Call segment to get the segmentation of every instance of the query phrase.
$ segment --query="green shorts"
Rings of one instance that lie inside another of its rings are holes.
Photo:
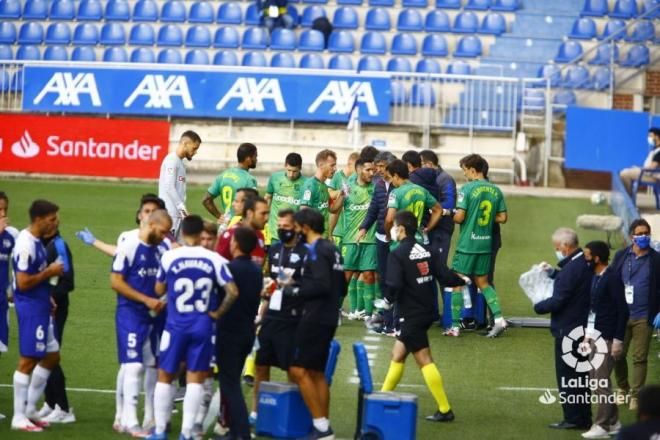
[[[375,271],[377,267],[377,256],[376,245],[371,243],[367,244],[360,243],[362,244],[344,244],[342,247],[342,254],[344,261],[344,269],[350,271]]]
[[[492,254],[471,254],[461,253],[457,251],[454,255],[452,261],[452,270],[461,274],[471,276],[480,276],[487,275],[490,273],[492,262]]]
[[[342,248],[342,241],[343,237],[341,236],[339,236],[333,235],[332,240],[337,248],[340,249]]]

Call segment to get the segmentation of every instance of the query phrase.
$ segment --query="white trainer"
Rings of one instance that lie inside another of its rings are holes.
[[[489,333],[485,336],[488,338],[495,338],[499,336],[507,329],[507,325],[505,320],[500,318],[499,322],[497,319]]]
[[[40,419],[42,419],[48,416],[54,409],[55,408],[51,408],[45,401],[42,407],[38,412],[37,415]]]
[[[600,426],[601,425],[594,424],[589,431],[582,433],[582,437],[588,439],[594,439],[609,438],[609,432]]]
[[[41,419],[42,421],[47,422],[51,424],[65,424],[74,423],[76,420],[73,410],[73,408],[69,408],[69,411],[67,412],[63,410],[57,404],[54,410],[47,416]]]
[[[43,428],[32,423],[27,417],[23,416],[18,417],[14,416],[11,423],[11,429],[26,432],[42,432]]]
[[[453,327],[448,329],[443,333],[444,336],[459,337],[460,335],[460,329],[457,327]]]
[[[613,425],[610,426],[609,433],[611,435],[617,435],[622,427],[621,423],[618,420],[617,423]]]

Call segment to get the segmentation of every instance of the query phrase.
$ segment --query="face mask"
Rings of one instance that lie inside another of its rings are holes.
[[[655,147],[655,145],[654,138],[651,136],[650,135],[647,139],[648,146],[650,149],[654,149]]]
[[[307,242],[307,238],[305,233],[299,232],[298,234],[299,240],[305,243]]]
[[[648,235],[641,235],[639,236],[634,236],[633,238],[633,242],[641,249],[648,249],[650,245],[651,237]]]
[[[279,228],[278,227],[277,232],[279,238],[282,242],[287,243],[291,241],[294,237],[295,235],[295,231],[286,229]]]
[[[398,227],[394,226],[390,229],[390,236],[393,241],[398,241]]]
[[[561,252],[562,251],[557,250],[555,253],[557,260],[560,262],[566,258]]]
[[[587,260],[586,262],[588,267],[593,270],[595,266],[595,262],[592,260]]]

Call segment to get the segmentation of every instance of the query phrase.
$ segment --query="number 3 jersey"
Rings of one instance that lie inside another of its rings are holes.
[[[492,250],[492,236],[494,221],[497,214],[507,210],[501,190],[495,185],[485,180],[476,180],[468,183],[461,188],[458,193],[456,209],[465,210],[465,219],[461,226],[457,248],[458,252],[470,254],[490,254]]]

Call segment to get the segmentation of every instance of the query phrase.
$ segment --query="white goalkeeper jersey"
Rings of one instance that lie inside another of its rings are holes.
[[[186,170],[182,159],[177,156],[175,152],[171,152],[166,156],[161,165],[159,181],[159,197],[164,200],[168,213],[173,219],[181,217],[180,210],[185,209],[186,195]]]

